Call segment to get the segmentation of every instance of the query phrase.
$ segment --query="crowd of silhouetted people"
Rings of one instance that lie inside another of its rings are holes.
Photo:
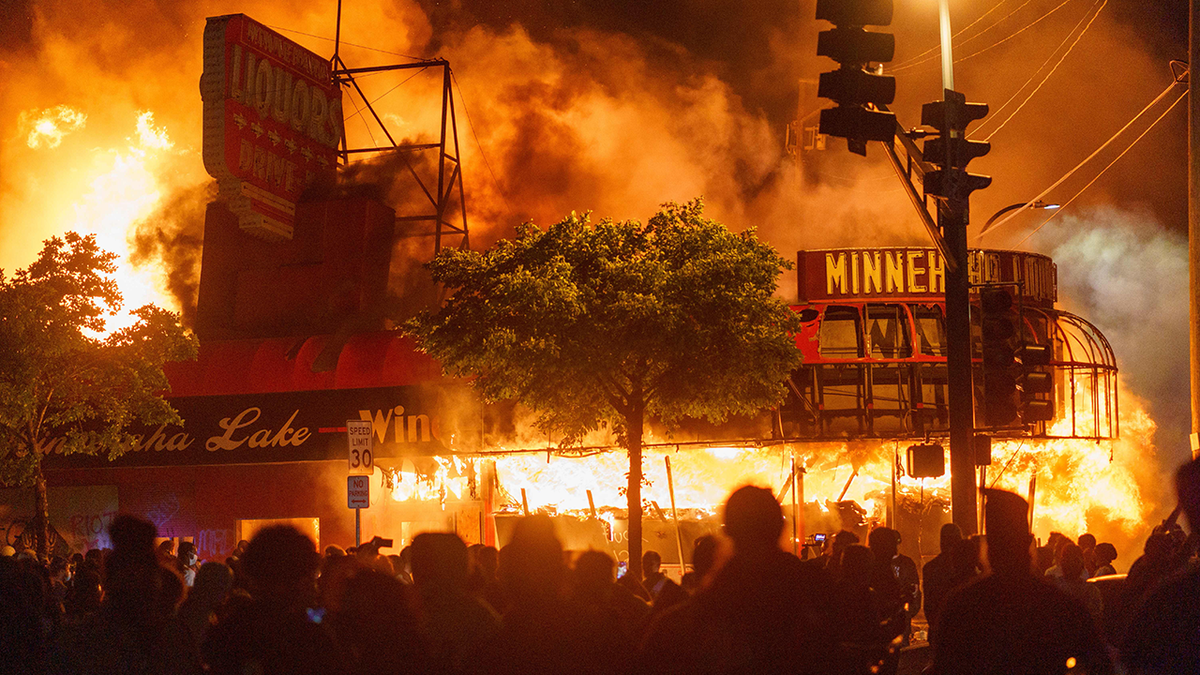
[[[1127,577],[1113,576],[1117,549],[1086,534],[1073,541],[1058,533],[1037,548],[1029,531],[1026,500],[1011,492],[984,490],[985,536],[964,537],[953,524],[942,527],[940,554],[922,567],[899,552],[900,534],[883,526],[870,531],[865,544],[847,530],[830,537],[821,553],[804,560],[780,548],[783,513],[771,491],[747,486],[734,492],[725,504],[723,537],[703,536],[694,543],[692,568],[678,583],[663,573],[658,552],[646,551],[640,575],[619,575],[609,552],[565,553],[548,516],[524,517],[503,549],[466,544],[453,533],[421,533],[397,555],[382,555],[380,539],[348,551],[332,545],[320,553],[310,538],[289,526],[264,528],[223,562],[200,562],[191,543],[156,545],[155,526],[131,516],[118,516],[109,529],[112,549],[44,562],[26,552],[0,557],[0,673],[214,673],[234,675],[327,673],[632,674],[750,673],[895,674],[905,653],[921,652],[917,665],[934,674],[1200,673],[1200,576],[1195,539],[1174,522],[1180,511],[1194,530],[1200,521],[1199,460],[1184,466],[1177,476],[1180,510],[1151,533]],[[929,640],[913,627],[919,616],[927,620]]]

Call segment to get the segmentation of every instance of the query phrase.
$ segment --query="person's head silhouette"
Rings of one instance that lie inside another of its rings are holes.
[[[427,532],[416,535],[411,546],[411,566],[413,582],[418,588],[442,592],[456,592],[465,589],[468,575],[467,546],[457,534],[441,532]]]
[[[1061,569],[1064,580],[1073,581],[1083,578],[1083,574],[1085,566],[1083,549],[1075,544],[1067,544],[1062,551]]]
[[[957,524],[951,523],[946,523],[940,528],[939,535],[940,551],[947,554],[954,546],[959,541],[963,539],[961,528]]]
[[[744,552],[748,550],[778,547],[778,541],[783,529],[784,523],[781,507],[769,489],[751,486],[744,486],[733,492],[726,504],[724,514],[724,531],[733,540],[735,551]]]
[[[312,539],[292,527],[280,525],[267,527],[257,532],[247,547],[242,559],[247,574],[260,594],[290,601],[303,601],[308,594],[315,593],[315,584],[320,558]]]
[[[868,540],[869,547],[875,557],[876,561],[883,563],[889,563],[898,554],[898,534],[896,531],[886,527],[878,527],[869,533]]]
[[[1029,549],[1032,538],[1029,532],[1028,521],[1028,502],[1015,493],[993,489],[984,489],[986,529],[988,560],[994,572],[1001,574],[1031,574],[1031,558]]]
[[[1187,518],[1192,532],[1200,532],[1200,459],[1196,459],[1180,467],[1176,475],[1176,487],[1180,506]]]

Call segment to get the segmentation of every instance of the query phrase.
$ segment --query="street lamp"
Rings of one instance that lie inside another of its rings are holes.
[[[1031,203],[1023,202],[1012,204],[1001,209],[992,215],[984,225],[979,234],[980,237],[987,233],[995,222],[1003,215],[1011,211],[1026,207],[1033,209],[1040,209],[1051,210],[1059,208],[1061,204],[1053,203],[1047,203],[1040,200]]]

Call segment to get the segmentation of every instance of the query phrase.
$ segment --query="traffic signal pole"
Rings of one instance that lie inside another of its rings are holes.
[[[968,256],[966,230],[971,192],[989,185],[990,178],[965,172],[966,164],[989,151],[989,144],[965,139],[967,124],[987,114],[987,105],[966,102],[964,95],[953,91],[953,64],[948,0],[939,0],[944,100],[922,106],[922,125],[933,126],[939,133],[926,141],[923,151],[917,152],[911,138],[886,107],[895,97],[895,78],[878,74],[868,65],[888,62],[894,57],[894,37],[890,34],[864,30],[866,26],[887,26],[892,22],[893,0],[817,0],[815,18],[833,23],[835,28],[818,33],[817,56],[828,56],[840,65],[837,70],[820,74],[818,96],[833,100],[837,106],[821,111],[819,133],[847,139],[850,152],[865,155],[868,141],[885,142],[890,158],[927,227],[935,229],[925,206],[931,197],[937,202],[937,231],[931,233],[946,257],[946,314],[952,519],[966,535],[977,532],[977,500],[973,448],[974,426]],[[911,182],[912,162],[902,166],[894,142],[897,137],[918,166],[925,198],[918,197]]]
[[[947,375],[948,379],[952,521],[967,535],[977,532],[977,510],[974,457],[973,452],[974,420],[969,297],[970,290],[967,259],[968,252],[966,231],[967,219],[967,198],[941,200],[938,210],[938,220],[948,252],[959,264],[952,266],[947,265],[946,282]]]
[[[967,197],[959,197],[956,190],[950,190],[952,198],[939,201],[938,220],[948,253],[959,264],[946,266],[946,290],[947,368],[949,404],[951,491],[951,519],[966,536],[978,532],[977,491],[973,451],[974,419],[970,323],[970,286],[968,268],[967,226],[969,206]],[[954,87],[951,25],[948,0],[939,0],[939,27],[943,92],[943,103],[947,102]],[[944,162],[948,173],[952,173],[954,144],[946,142]]]

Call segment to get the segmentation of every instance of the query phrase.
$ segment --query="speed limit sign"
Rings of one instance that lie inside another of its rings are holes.
[[[348,420],[346,424],[349,450],[349,471],[351,475],[359,474],[371,475],[373,471],[373,443],[372,422],[363,420]]]

